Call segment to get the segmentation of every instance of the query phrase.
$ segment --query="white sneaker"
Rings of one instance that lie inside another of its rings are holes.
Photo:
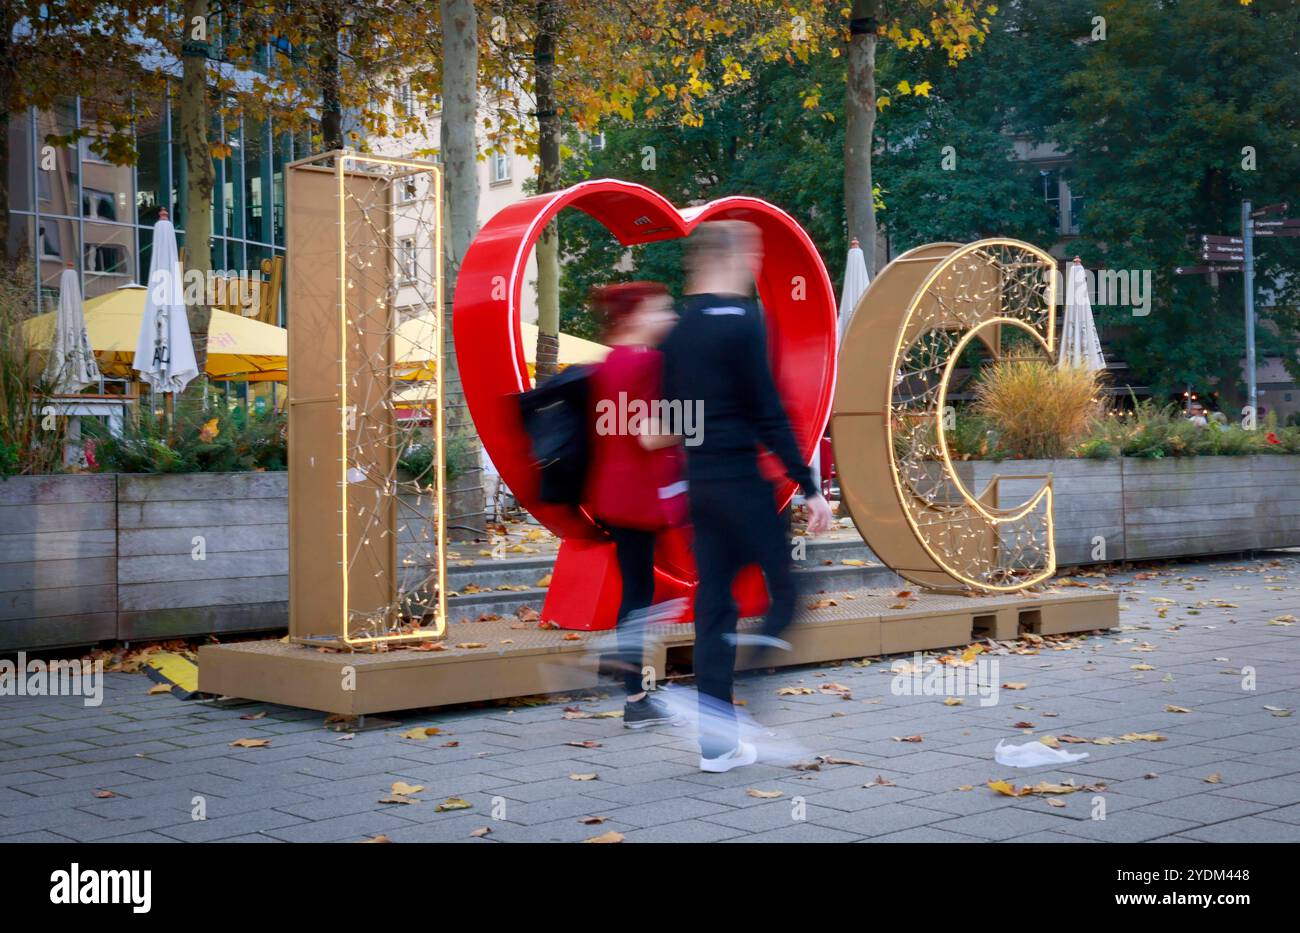
[[[730,645],[737,647],[753,647],[788,651],[792,649],[791,643],[778,637],[754,633],[727,633],[722,636],[723,640]]]
[[[743,741],[739,741],[736,748],[725,754],[715,758],[700,758],[700,771],[712,773],[724,773],[733,769],[755,763],[757,759],[757,752],[756,747]]]

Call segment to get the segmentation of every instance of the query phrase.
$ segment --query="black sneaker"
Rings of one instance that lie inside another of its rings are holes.
[[[624,713],[624,728],[636,729],[674,722],[675,716],[661,700],[647,696],[634,702],[630,701],[625,702]]]

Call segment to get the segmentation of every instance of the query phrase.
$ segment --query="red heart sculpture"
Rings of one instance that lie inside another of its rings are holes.
[[[835,299],[828,273],[810,237],[792,217],[772,204],[752,197],[729,197],[680,211],[650,187],[602,178],[520,201],[501,210],[484,225],[467,250],[459,273],[454,299],[454,341],[466,401],[484,447],[519,503],[563,541],[542,617],[566,628],[592,629],[613,627],[620,589],[608,538],[582,509],[540,502],[538,496],[539,479],[514,396],[531,386],[521,335],[519,309],[527,261],[544,227],[566,206],[580,209],[602,223],[625,246],[688,236],[698,223],[710,220],[743,220],[760,228],[765,260],[754,276],[765,315],[775,378],[804,456],[810,460],[828,421],[834,388],[837,340]],[[693,591],[694,569],[683,533],[666,535],[656,555],[657,599]],[[744,615],[762,610],[761,576],[756,593],[752,576],[738,591]],[[784,509],[796,487],[784,477],[778,484],[775,507]],[[769,479],[784,473],[770,453],[763,454],[763,468]]]

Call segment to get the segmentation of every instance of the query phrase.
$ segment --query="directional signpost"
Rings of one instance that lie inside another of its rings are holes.
[[[1300,218],[1282,218],[1270,220],[1255,220],[1253,224],[1253,232],[1255,237],[1270,237],[1274,236],[1291,237],[1300,236]]]
[[[1251,210],[1251,201],[1242,201],[1242,228],[1244,239],[1244,280],[1248,391],[1252,420],[1257,414],[1257,398],[1255,352],[1254,277],[1254,237],[1287,237],[1300,236],[1300,218],[1289,218],[1282,216],[1289,208],[1289,202],[1278,203]]]
[[[1193,266],[1176,267],[1174,274],[1183,275],[1238,272],[1242,271],[1240,265],[1199,265]]]
[[[1290,206],[1288,202],[1277,203],[1252,210],[1250,201],[1242,201],[1242,236],[1214,235],[1202,235],[1199,257],[1203,265],[1177,267],[1174,274],[1185,275],[1244,272],[1246,347],[1246,368],[1250,411],[1253,417],[1257,409],[1256,366],[1255,360],[1254,269],[1254,237],[1300,237],[1300,219],[1277,216],[1286,212]]]
[[[1250,212],[1250,219],[1256,219],[1266,217],[1278,213],[1284,213],[1289,207],[1289,202],[1283,202],[1256,209]]]
[[[1243,260],[1245,248],[1243,238],[1237,237],[1210,235],[1202,235],[1201,240],[1201,259],[1206,260],[1219,260],[1231,262],[1239,262]]]
[[[1245,255],[1244,238],[1235,236],[1215,235],[1202,235],[1199,257],[1205,265],[1177,267],[1174,274],[1185,275],[1240,272]]]
[[[1241,224],[1244,241],[1244,278],[1246,349],[1246,369],[1250,417],[1249,424],[1255,425],[1257,416],[1257,396],[1254,297],[1254,265],[1253,242],[1254,216],[1251,210],[1251,202],[1247,200],[1242,202]],[[1271,205],[1260,210],[1272,213],[1276,206]],[[1286,205],[1281,205],[1282,212],[1286,209]]]

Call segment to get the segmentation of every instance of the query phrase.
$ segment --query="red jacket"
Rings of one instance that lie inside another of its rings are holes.
[[[614,526],[656,531],[685,521],[685,495],[680,448],[676,446],[655,450],[645,450],[633,430],[641,418],[653,414],[651,403],[659,399],[662,379],[662,356],[656,349],[622,345],[614,347],[592,376],[592,452],[584,504],[592,516]]]

